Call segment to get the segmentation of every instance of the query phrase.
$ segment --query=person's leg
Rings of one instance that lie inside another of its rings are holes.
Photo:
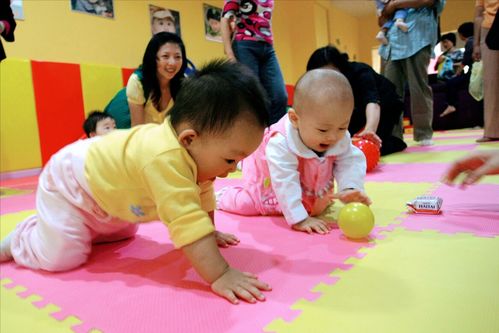
[[[59,190],[56,184],[60,181],[47,167],[40,177],[36,198],[37,214],[30,217],[19,224],[11,235],[10,246],[12,256],[17,264],[34,269],[41,269],[49,271],[62,271],[74,268],[84,263],[91,251],[91,236],[90,231],[84,224],[84,212],[69,202]]]
[[[137,232],[138,228],[138,224],[130,223],[118,219],[114,219],[111,223],[106,223],[106,232],[103,233],[92,230],[92,244],[113,242],[125,240],[134,237]]]
[[[490,50],[484,42],[489,31],[488,29],[482,29],[481,34],[481,56],[483,63],[484,112],[484,138],[489,139],[499,139],[499,85],[498,81],[499,75],[499,51]]]
[[[428,79],[427,68],[429,64],[431,54],[431,50],[430,46],[427,46],[414,55],[404,60],[406,64],[407,78],[409,87],[411,103],[411,112],[414,129],[414,141],[424,141],[428,142],[432,139],[433,133],[432,125],[433,113],[433,96],[432,91],[428,83]]]
[[[446,109],[440,114],[440,117],[443,117],[447,115],[456,111],[456,107],[458,98],[458,94],[459,90],[466,86],[469,80],[469,75],[463,74],[453,77],[445,82],[445,89],[447,105]]]
[[[254,201],[252,197],[249,192],[242,187],[238,186],[232,187],[226,187],[217,192],[217,209],[240,215],[251,216],[260,215],[260,213],[257,209]]]
[[[401,60],[394,61],[386,61],[384,72],[384,76],[388,79],[395,85],[397,94],[400,96],[402,101],[404,100],[406,75],[404,66]],[[392,134],[402,140],[403,140],[403,111],[395,125],[394,123]]]
[[[265,52],[260,63],[260,80],[265,89],[270,100],[269,117],[270,115],[270,124],[273,124],[279,121],[286,113],[287,102],[288,98],[282,73],[274,49],[271,45],[267,44],[265,46]]]
[[[398,125],[398,121],[403,113],[404,104],[398,99],[393,99],[390,104],[381,104],[381,113],[380,120],[376,134],[380,137],[382,141],[382,145],[380,151],[381,155],[383,156],[404,150],[407,146],[405,142],[401,139],[393,135],[393,130],[394,126]]]
[[[260,75],[260,69],[259,60],[263,53],[263,47],[260,43],[253,41],[234,41],[232,45],[234,54],[237,60],[251,69],[255,74],[258,78]]]

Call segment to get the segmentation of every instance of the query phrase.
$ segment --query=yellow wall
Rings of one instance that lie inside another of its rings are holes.
[[[203,3],[221,7],[224,2],[209,0],[184,0],[180,1],[152,0],[114,0],[115,18],[109,19],[71,11],[70,0],[46,0],[40,1],[24,0],[25,21],[18,21],[15,43],[3,43],[10,57],[61,62],[102,64],[123,67],[136,67],[140,62],[146,45],[151,35],[150,31],[148,5],[152,4],[180,11],[182,36],[188,51],[188,57],[198,66],[211,58],[223,56],[222,44],[205,40],[202,13]],[[304,71],[308,57],[315,48],[320,46],[317,41],[325,41],[323,29],[329,29],[329,42],[350,54],[350,58],[370,63],[372,47],[378,46],[374,37],[378,28],[374,14],[363,17],[355,17],[340,10],[327,0],[305,1],[276,0],[273,24],[276,51],[287,83],[294,83]],[[474,0],[449,0],[443,14],[441,23],[443,31],[455,30],[459,24],[473,18]],[[327,12],[328,21],[324,22],[322,12]],[[318,14],[318,8],[323,11]]]
[[[59,62],[98,64],[122,67],[136,67],[141,61],[144,49],[151,36],[150,30],[148,4],[179,10],[180,16],[182,37],[186,45],[189,58],[198,66],[212,58],[224,56],[222,44],[206,40],[204,36],[203,15],[203,2],[221,8],[223,1],[193,0],[172,1],[158,0],[114,0],[115,19],[109,19],[70,10],[70,0],[45,0],[41,1],[25,0],[23,4],[25,17],[25,21],[18,21],[15,43],[3,43],[9,57]],[[273,23],[276,53],[280,61],[286,83],[293,84],[305,70],[306,62],[310,54],[319,46],[317,41],[340,41],[339,46],[356,55],[359,51],[357,43],[358,28],[356,19],[331,6],[330,1],[290,1],[276,0]]]

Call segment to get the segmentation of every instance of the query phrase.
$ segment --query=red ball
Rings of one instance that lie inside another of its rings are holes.
[[[374,169],[377,165],[379,161],[380,157],[380,151],[378,145],[373,142],[369,140],[363,139],[358,140],[353,140],[352,143],[363,152],[366,158],[367,170],[365,171],[369,172]]]

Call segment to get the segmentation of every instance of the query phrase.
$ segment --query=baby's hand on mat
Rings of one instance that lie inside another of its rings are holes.
[[[264,301],[265,297],[261,291],[261,290],[270,291],[271,287],[267,283],[260,281],[256,275],[245,272],[241,272],[235,269],[229,267],[225,273],[212,283],[211,287],[213,292],[220,296],[225,298],[234,304],[238,304],[240,299],[244,300],[250,303],[256,303],[257,301]]]
[[[301,222],[291,225],[294,230],[306,232],[310,234],[315,233],[313,232],[320,234],[328,234],[331,229],[330,223],[329,223],[318,218],[312,217],[308,217],[308,218]]]
[[[348,190],[344,190],[335,194],[333,197],[339,199],[342,203],[358,202],[362,203],[366,205],[370,205],[372,202],[368,196],[362,191],[354,189],[350,189]]]
[[[240,241],[235,235],[221,232],[219,231],[215,231],[215,236],[217,244],[220,247],[226,248],[230,246],[231,245],[235,245],[239,244]]]

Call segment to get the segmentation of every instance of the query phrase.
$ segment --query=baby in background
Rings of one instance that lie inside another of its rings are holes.
[[[242,163],[244,186],[226,187],[217,192],[217,209],[241,215],[284,215],[286,221],[294,230],[323,234],[330,232],[332,222],[320,217],[335,197],[344,203],[353,202],[361,202],[369,205],[371,201],[364,191],[364,179],[366,171],[366,162],[363,153],[351,143],[350,135],[347,130],[354,105],[353,94],[348,80],[339,72],[328,69],[317,69],[305,73],[296,85],[293,108],[277,123],[266,130],[263,141],[259,148]],[[338,182],[339,191],[334,195],[334,179]]]
[[[395,12],[392,20],[388,20],[388,21],[384,23],[380,31],[376,34],[376,39],[383,44],[385,45],[389,44],[386,35],[389,29],[394,25],[402,31],[407,32],[408,30],[408,25],[404,22],[407,16],[408,10],[406,9],[399,9],[395,11]],[[376,5],[378,16],[380,16],[382,11],[384,7],[390,0],[376,0]]]
[[[96,136],[103,135],[107,134],[116,129],[116,123],[113,117],[105,112],[99,111],[92,111],[84,122],[83,127],[85,134],[89,138]]]
[[[216,177],[223,177],[235,170],[238,162],[252,153],[259,145],[268,122],[267,103],[263,88],[252,72],[243,65],[226,61],[214,61],[199,70],[194,76],[185,80],[167,119],[161,124],[147,124],[70,144],[52,156],[40,175],[36,203],[37,213],[23,221],[0,244],[0,261],[14,260],[19,266],[50,271],[63,271],[73,269],[87,262],[92,250],[92,243],[115,241],[134,237],[138,223],[161,220],[168,228],[173,245],[181,250],[197,272],[210,286],[215,293],[235,304],[241,299],[254,303],[265,299],[262,290],[270,290],[270,286],[252,274],[233,269],[222,256],[217,245],[222,234],[215,230],[213,216],[215,205],[213,182]]]

